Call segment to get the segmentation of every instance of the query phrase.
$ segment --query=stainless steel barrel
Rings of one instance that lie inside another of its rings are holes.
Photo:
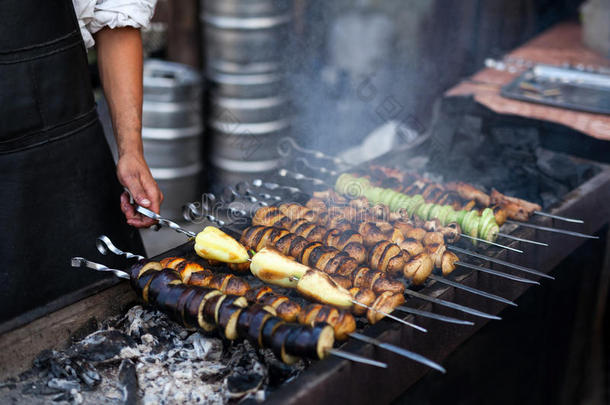
[[[211,155],[216,158],[239,161],[246,163],[273,160],[279,158],[277,151],[277,144],[280,139],[289,133],[290,125],[290,121],[286,119],[282,120],[259,123],[234,123],[214,121],[209,124],[209,128],[211,139]],[[225,169],[230,170],[224,165]],[[255,164],[250,167],[256,167]]]
[[[165,197],[161,212],[163,216],[174,219],[181,219],[181,208],[184,203],[199,198],[201,185],[200,176],[202,165],[202,150],[204,126],[203,122],[201,102],[202,86],[200,74],[192,68],[185,65],[162,61],[150,60],[145,62],[143,72],[144,94],[142,124],[143,122],[142,134],[145,157],[153,175]]]
[[[291,10],[291,6],[292,0],[203,0],[201,4],[204,12],[208,14],[230,17],[262,17],[270,15],[285,14],[289,14]]]
[[[214,155],[211,160],[213,174],[216,184],[221,186],[234,185],[242,181],[251,181],[257,178],[264,178],[276,172],[280,163],[280,159],[275,159],[259,161],[246,161],[220,158]]]
[[[159,168],[151,167],[151,172],[164,195],[164,200],[161,211],[161,215],[167,218],[174,219],[182,219],[182,206],[187,202],[198,200],[201,196],[201,190],[200,181],[202,165],[199,162],[188,166],[171,168]]]
[[[214,183],[226,185],[260,176],[277,168],[279,156],[275,147],[281,137],[289,135],[291,110],[283,80],[282,64],[288,42],[291,17],[292,0],[202,0],[201,4],[206,66],[205,71],[209,88],[208,99],[207,130],[210,136],[209,151]]]
[[[255,123],[268,122],[288,117],[289,112],[288,99],[283,96],[275,96],[260,98],[240,98],[224,97],[212,94],[209,107],[209,116],[211,120],[230,120],[231,122],[246,123]]]
[[[285,94],[285,88],[283,84],[283,76],[277,72],[258,74],[242,74],[222,73],[211,69],[206,73],[209,90],[211,94],[222,97],[243,98],[260,98],[278,96],[276,95]]]
[[[211,67],[217,70],[236,73],[244,73],[244,70],[251,73],[261,73],[278,70],[279,69],[288,31],[288,24],[291,15],[285,15],[251,18],[236,18],[204,14],[203,18],[206,41],[206,57]]]

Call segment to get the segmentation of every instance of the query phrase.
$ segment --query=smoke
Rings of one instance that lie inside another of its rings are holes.
[[[404,15],[406,3],[423,3],[418,1],[398,2],[388,1],[374,8],[364,4],[355,7],[344,2],[314,2],[304,16],[306,28],[302,34],[292,36],[286,63],[288,70],[287,79],[296,113],[294,121],[293,134],[302,145],[333,154],[359,143],[374,129],[390,121],[400,121],[420,132],[424,128],[415,117],[414,109],[416,80],[413,72],[417,65],[410,63],[416,53],[417,41],[414,35],[405,43],[404,35],[414,31],[414,27],[405,27],[397,25],[397,15]],[[414,22],[412,17],[401,22]],[[426,11],[420,8],[419,16]]]

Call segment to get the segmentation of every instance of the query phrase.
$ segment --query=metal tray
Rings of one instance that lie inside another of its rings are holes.
[[[548,105],[568,109],[604,114],[610,114],[610,76],[606,75],[544,65],[536,65],[535,67],[523,73],[513,81],[501,88],[501,95],[508,98]]]

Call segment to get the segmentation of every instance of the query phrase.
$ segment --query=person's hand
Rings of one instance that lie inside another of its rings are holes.
[[[117,176],[120,183],[129,190],[135,201],[139,205],[159,214],[160,207],[163,200],[163,195],[152,176],[149,168],[141,154],[125,154],[120,157],[117,164]],[[137,212],[134,207],[129,201],[129,195],[125,191],[120,198],[122,212],[124,213],[128,224],[137,228],[149,227],[157,222]]]

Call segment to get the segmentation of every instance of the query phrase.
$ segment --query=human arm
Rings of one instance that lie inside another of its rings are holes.
[[[163,196],[156,183],[144,158],[141,134],[142,124],[142,43],[139,29],[128,27],[110,29],[106,27],[93,34],[97,45],[99,70],[103,88],[108,103],[118,149],[117,176],[121,184],[130,191],[137,204],[158,213],[163,200]],[[155,221],[136,212],[130,203],[128,193],[123,193],[120,198],[121,209],[126,216],[128,224],[139,228],[151,226]]]

